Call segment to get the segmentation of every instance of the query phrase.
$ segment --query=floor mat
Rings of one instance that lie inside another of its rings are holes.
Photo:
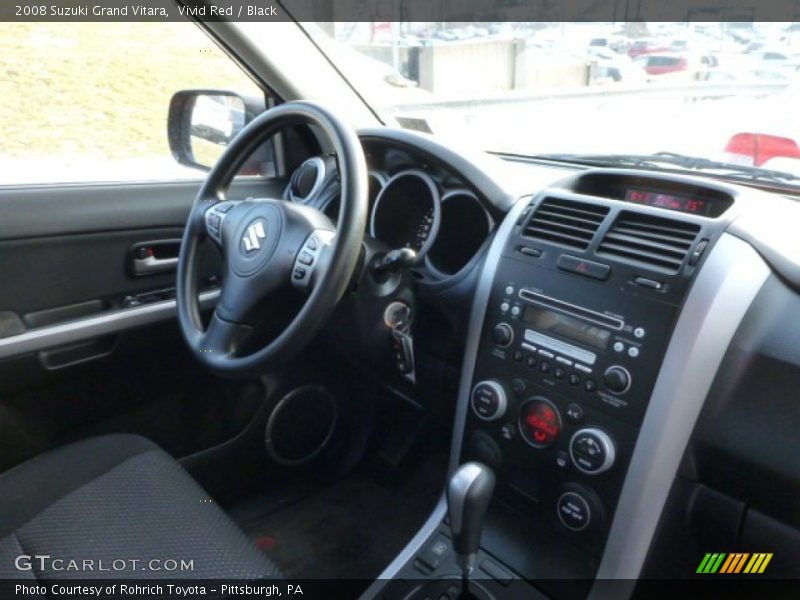
[[[239,523],[260,548],[279,565],[288,578],[340,578],[373,579],[387,566],[429,516],[441,492],[446,468],[446,456],[436,460],[427,460],[408,474],[359,472],[340,482],[324,488],[258,518]]]

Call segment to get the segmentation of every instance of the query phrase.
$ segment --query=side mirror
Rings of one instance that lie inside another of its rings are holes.
[[[215,90],[188,90],[175,93],[170,103],[168,119],[168,138],[171,151],[176,160],[183,165],[207,171],[214,165],[234,137],[256,116],[266,109],[266,104],[263,98],[252,98],[246,99],[232,92]],[[267,143],[254,154],[243,168],[243,174],[266,174],[266,170],[261,168],[266,163],[272,164],[271,143]]]

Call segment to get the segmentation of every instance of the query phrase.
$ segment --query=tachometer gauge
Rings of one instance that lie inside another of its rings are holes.
[[[370,233],[375,238],[380,240],[392,248],[409,248],[415,251],[418,258],[422,258],[434,242],[439,228],[440,218],[440,197],[438,189],[433,179],[421,170],[409,170],[397,174],[388,181],[376,200],[371,219]]]

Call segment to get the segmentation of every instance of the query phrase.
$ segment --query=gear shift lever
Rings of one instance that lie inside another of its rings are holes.
[[[492,470],[479,462],[470,462],[462,465],[453,473],[448,486],[447,495],[450,523],[457,560],[462,572],[463,596],[468,597],[467,587],[469,576],[473,568],[479,547],[484,519],[495,487],[495,476]]]

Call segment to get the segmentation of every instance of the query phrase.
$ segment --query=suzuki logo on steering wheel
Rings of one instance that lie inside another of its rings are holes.
[[[258,250],[261,248],[261,240],[265,240],[266,235],[263,218],[251,224],[246,230],[245,234],[242,238],[242,242],[246,253],[249,254]]]

